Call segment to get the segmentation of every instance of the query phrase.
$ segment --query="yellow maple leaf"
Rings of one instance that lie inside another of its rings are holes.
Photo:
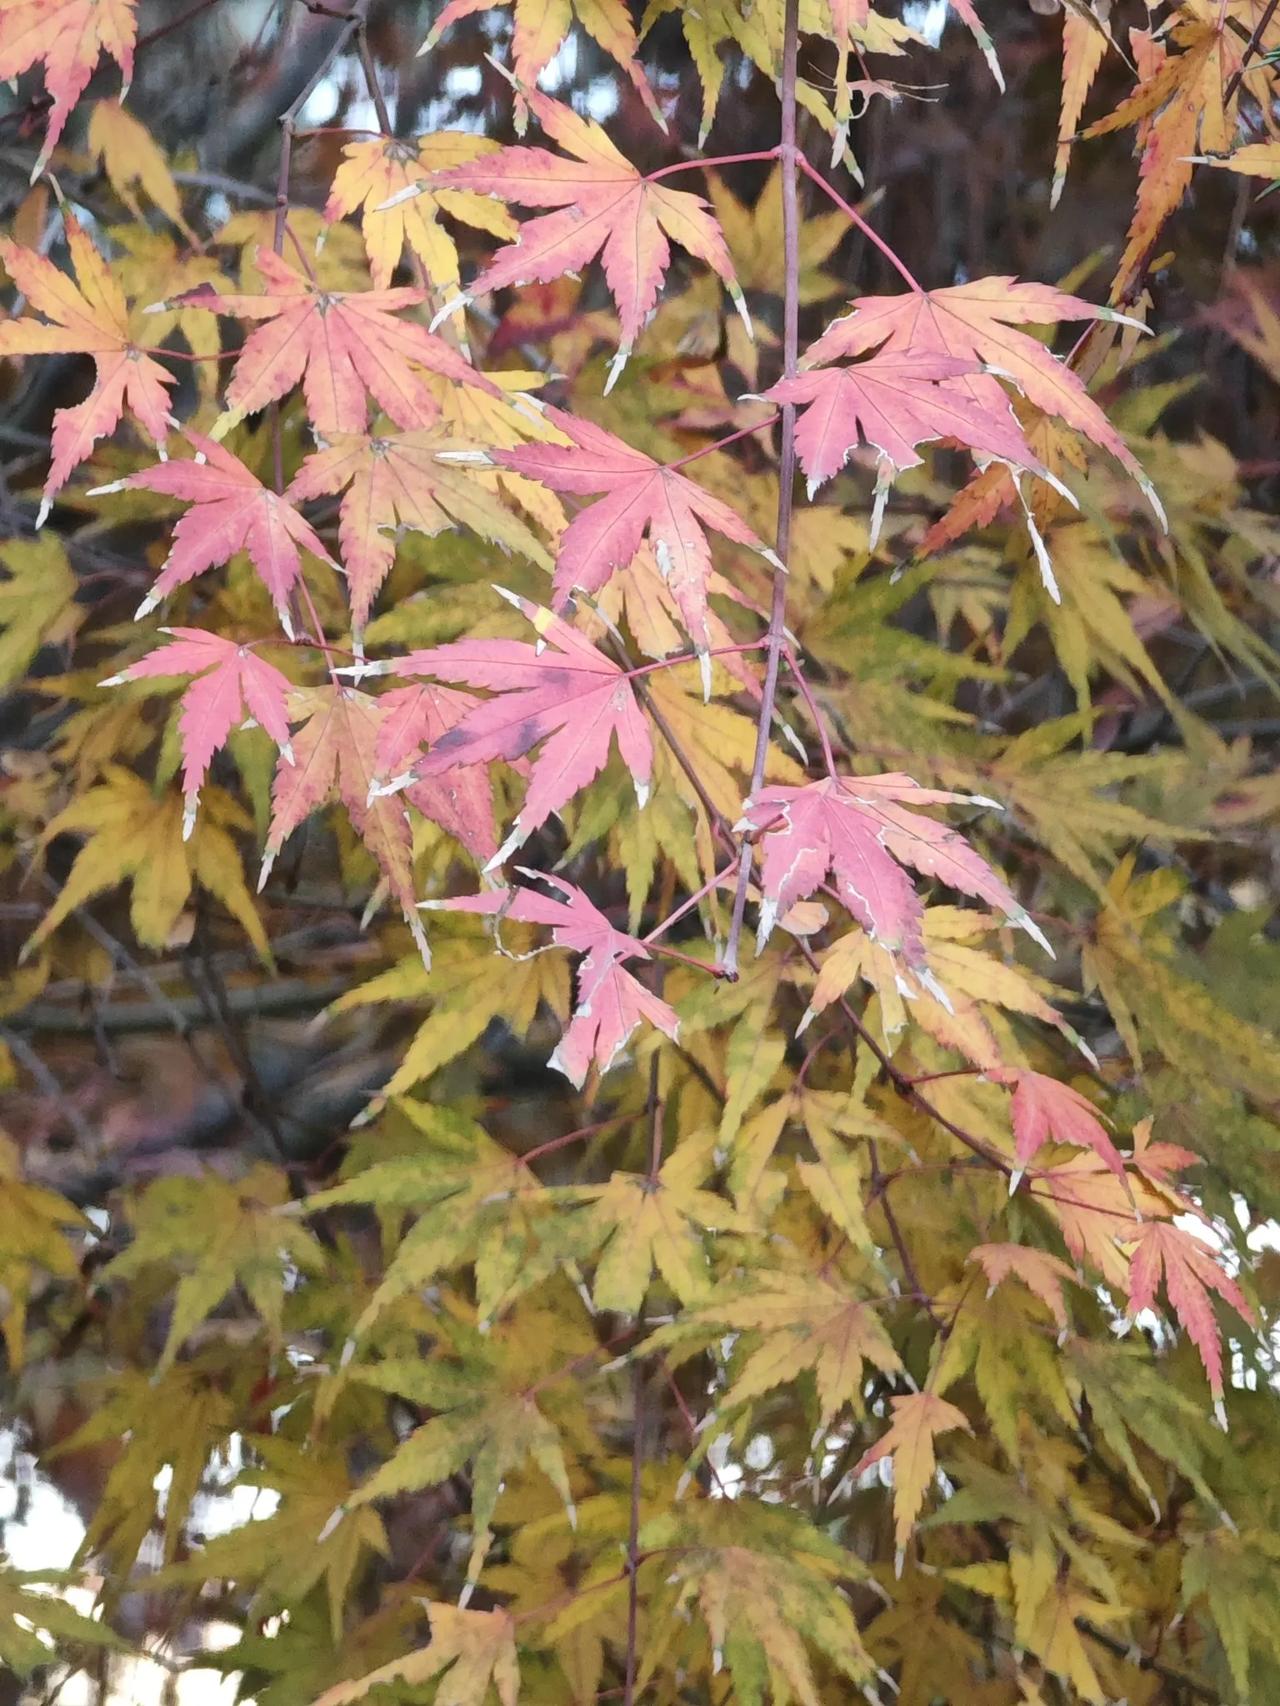
[[[11,538],[0,549],[0,561],[7,572],[0,584],[0,687],[20,681],[41,646],[71,639],[83,615],[74,603],[78,583],[57,535],[45,532],[30,540]]]
[[[115,193],[140,223],[146,223],[134,189],[140,189],[190,241],[195,241],[183,217],[179,193],[166,158],[147,128],[116,100],[101,100],[95,103],[89,122],[88,147],[101,164]]]
[[[41,842],[44,847],[60,833],[81,833],[89,837],[75,859],[62,890],[22,949],[27,958],[75,909],[102,892],[128,880],[131,885],[130,918],[135,935],[143,945],[162,949],[169,941],[194,884],[199,884],[234,916],[264,959],[270,960],[270,948],[264,927],[246,886],[240,857],[229,830],[249,828],[248,815],[218,788],[206,789],[201,815],[189,839],[183,840],[183,800],[173,788],[156,795],[141,778],[117,765],[107,765],[102,781],[70,804],[47,825]]]
[[[853,1472],[856,1476],[884,1458],[891,1458],[893,1466],[895,1533],[899,1562],[937,1467],[935,1441],[939,1434],[959,1428],[972,1432],[966,1416],[956,1407],[928,1390],[891,1398],[893,1416],[888,1432],[860,1458]]]
[[[430,1645],[381,1666],[361,1678],[330,1687],[314,1700],[311,1706],[345,1706],[362,1699],[375,1688],[388,1684],[420,1685],[444,1674],[433,1698],[436,1706],[482,1706],[491,1686],[502,1706],[516,1706],[519,1689],[519,1671],[513,1618],[505,1611],[467,1611],[443,1602],[424,1603],[431,1624]]]
[[[507,242],[515,236],[518,224],[499,202],[474,192],[430,187],[430,174],[495,152],[499,144],[470,132],[442,131],[425,135],[412,142],[386,137],[346,144],[343,161],[334,176],[323,216],[330,224],[358,210],[373,283],[378,290],[388,288],[406,245],[420,262],[432,289],[452,294],[461,287],[457,247],[438,219],[442,211]]]
[[[19,1151],[9,1138],[0,1131],[0,1329],[12,1368],[20,1369],[24,1358],[26,1305],[34,1272],[40,1269],[66,1280],[77,1273],[77,1255],[67,1235],[69,1230],[86,1225],[80,1211],[55,1191],[26,1182],[21,1175]]]

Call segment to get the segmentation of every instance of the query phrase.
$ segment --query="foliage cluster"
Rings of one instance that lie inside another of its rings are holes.
[[[1275,0],[1025,12],[950,0],[954,29],[869,0],[591,0],[411,6],[0,0],[0,74],[18,79],[6,131],[0,821],[11,973],[0,999],[0,1334],[15,1447],[83,1516],[84,1544],[67,1572],[0,1567],[0,1653],[18,1698],[45,1699],[81,1668],[111,1697],[146,1654],[173,1691],[211,1667],[261,1706],[633,1702],[1165,1703],[1280,1699],[1280,1421],[1275,1356],[1280,951],[1274,936],[1277,525],[1269,513],[1280,340],[1267,181],[1278,176]],[[938,130],[932,51],[1016,154],[1016,100],[1054,110],[1022,166],[977,161],[1002,264],[875,187],[879,163]],[[279,130],[260,146],[240,108],[194,126],[146,77],[254,12],[225,78]],[[252,1521],[218,1524],[230,1488],[257,1489]],[[1048,207],[1076,218],[1057,267]],[[1103,233],[1117,182],[1133,208]],[[1200,401],[1225,372],[1234,407]]]

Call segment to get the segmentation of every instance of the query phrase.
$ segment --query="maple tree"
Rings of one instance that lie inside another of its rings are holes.
[[[1276,1188],[1280,1071],[1276,897],[1276,430],[1280,12],[1256,0],[926,9],[819,0],[395,4],[0,0],[6,143],[0,335],[0,821],[8,975],[0,996],[0,1368],[15,1507],[0,1527],[0,1706],[82,1688],[107,1703],[218,1680],[260,1706],[902,1702],[904,1706],[1179,1706],[1280,1696]],[[58,1500],[81,1540],[33,1563],[37,1499]],[[195,90],[206,59],[225,112]]]

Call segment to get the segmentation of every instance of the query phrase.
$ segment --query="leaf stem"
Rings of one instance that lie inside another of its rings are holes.
[[[663,464],[665,471],[676,471],[691,463],[755,434],[770,429],[781,420],[781,413],[776,413],[757,424],[743,428],[727,436],[699,448],[676,460]]]
[[[648,946],[652,946],[658,937],[663,934],[691,910],[708,894],[722,885],[735,872],[740,860],[735,857],[727,867],[717,873],[641,939]]]
[[[799,274],[799,220],[797,166],[803,159],[796,142],[796,100],[799,0],[785,0],[783,59],[781,85],[781,139],[777,153],[781,163],[784,269],[783,340],[783,378],[795,377],[798,366]],[[788,403],[782,406],[778,504],[775,543],[778,565],[774,570],[766,659],[749,796],[756,795],[764,781],[782,652],[785,643],[786,563],[789,551],[796,467],[795,405]],[[739,945],[755,849],[748,843],[743,847],[728,938],[722,960],[727,976],[738,976]]]
[[[784,640],[783,651],[791,673],[796,682],[818,736],[822,748],[824,761],[828,773],[834,780],[837,774],[831,741],[825,718],[822,714],[791,643]]]
[[[852,205],[835,190],[822,173],[801,154],[796,158],[800,169],[809,177],[884,256],[914,292],[924,294],[923,288],[889,243],[877,233],[874,229]]]
[[[676,162],[647,175],[646,181],[652,183],[682,172],[744,163],[772,161],[780,158],[780,147],[770,149],[718,156],[695,158]]]

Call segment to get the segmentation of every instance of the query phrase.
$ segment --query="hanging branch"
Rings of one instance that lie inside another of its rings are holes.
[[[757,722],[756,743],[748,797],[756,795],[764,781],[779,674],[785,641],[786,588],[796,468],[796,405],[785,402],[781,409],[781,438],[778,503],[774,547],[778,563],[773,572],[765,673]],[[796,124],[796,94],[799,0],[785,0],[781,92],[781,161],[784,268],[783,334],[783,378],[794,378],[798,364],[799,281],[800,277]],[[754,860],[754,848],[747,842],[742,853],[728,939],[722,958],[727,976],[736,978],[743,921]]]

